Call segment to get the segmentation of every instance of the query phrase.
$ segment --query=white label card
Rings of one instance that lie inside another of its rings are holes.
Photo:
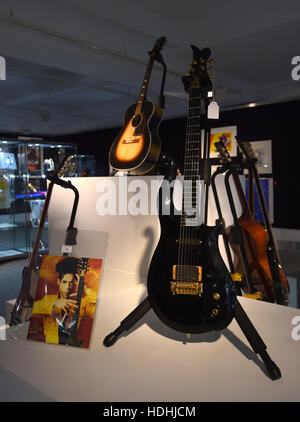
[[[62,248],[62,253],[72,253],[72,245],[63,245]]]
[[[209,103],[207,115],[208,119],[219,119],[219,106],[217,102],[213,101],[210,104]]]

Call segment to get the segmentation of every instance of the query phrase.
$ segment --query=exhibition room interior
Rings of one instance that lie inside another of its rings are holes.
[[[299,0],[228,1],[127,0],[0,0],[0,401],[93,401],[97,402],[154,401],[299,401],[299,375],[296,370],[300,341],[300,232],[299,203],[300,15]]]
[[[300,308],[300,222],[298,206],[299,154],[300,62],[299,38],[300,32],[300,9],[298,1],[258,1],[246,2],[177,1],[113,0],[109,1],[51,0],[38,1],[2,0],[0,4],[0,223],[0,314],[9,322],[12,304],[21,292],[23,268],[28,265],[40,225],[50,180],[65,156],[71,155],[73,162],[64,177],[69,181],[84,177],[87,188],[89,179],[141,178],[145,181],[170,174],[172,161],[176,176],[185,176],[187,165],[185,149],[190,137],[194,135],[191,110],[193,89],[200,90],[204,105],[202,110],[205,114],[212,102],[218,107],[217,115],[198,117],[203,151],[206,139],[227,139],[234,170],[240,178],[251,217],[266,235],[264,249],[267,259],[279,264],[279,283],[289,290],[288,307]],[[124,165],[118,167],[110,156],[118,149],[113,147],[128,124],[143,131],[124,140],[120,148],[135,148],[146,130],[150,133],[149,152],[156,136],[159,144],[157,156],[149,158],[149,166]],[[51,236],[46,215],[38,251],[43,255],[60,250],[61,245],[53,247],[56,220],[60,224],[60,206],[56,197],[56,214],[52,209]],[[158,122],[136,108],[140,99],[158,108]],[[204,171],[206,182],[218,166],[226,165],[215,151],[207,160],[211,163],[210,174]],[[234,137],[253,146],[254,158],[250,163]],[[237,272],[237,261],[243,258],[232,242],[229,250]],[[156,244],[152,244],[145,264],[145,270],[139,283],[146,285],[147,268]],[[257,183],[262,185],[270,226],[266,221]],[[224,222],[220,242],[229,225],[241,226],[232,213],[230,223]],[[256,278],[250,251],[246,249],[250,276]],[[95,205],[93,195],[90,202],[85,195],[85,202],[80,209],[81,213]],[[274,295],[252,298],[282,304]],[[261,281],[251,290],[241,289],[243,295],[260,291]],[[239,211],[244,209],[235,190],[234,200]],[[127,239],[120,232],[120,242],[126,250]],[[222,190],[221,205],[230,203]],[[274,257],[266,255],[271,241]],[[274,288],[274,273],[267,282]],[[242,244],[250,234],[243,233]],[[210,88],[202,85],[204,79]],[[183,84],[183,76],[189,86]],[[145,84],[147,89],[141,97]]]

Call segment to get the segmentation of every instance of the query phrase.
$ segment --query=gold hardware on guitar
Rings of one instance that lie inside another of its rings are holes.
[[[202,267],[198,266],[177,265],[173,265],[173,280],[170,285],[170,288],[173,295],[177,294],[192,295],[196,295],[201,296],[203,292],[202,275]],[[181,280],[184,279],[185,281]]]
[[[237,273],[234,273],[230,274],[233,281],[236,282],[242,282],[242,276],[241,274],[236,272]]]
[[[194,295],[201,296],[203,292],[203,284],[198,282],[194,282],[174,281],[175,282],[171,282],[171,284],[170,289],[174,296],[176,294],[189,295]]]
[[[260,292],[258,291],[252,294],[248,293],[250,294],[245,294],[244,297],[257,300],[262,300],[263,298],[263,294]]]

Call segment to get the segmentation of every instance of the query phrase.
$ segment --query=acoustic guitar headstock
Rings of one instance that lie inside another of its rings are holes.
[[[156,42],[153,48],[149,53],[149,55],[155,59],[160,53],[166,42],[166,37],[162,36]]]

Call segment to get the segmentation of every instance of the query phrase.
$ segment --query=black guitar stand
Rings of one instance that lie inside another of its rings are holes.
[[[235,318],[240,328],[244,334],[255,354],[260,356],[265,365],[268,375],[273,380],[281,379],[281,372],[273,360],[272,361],[267,351],[267,347],[251,322],[251,321],[237,299]],[[105,337],[103,344],[106,347],[112,347],[123,333],[130,330],[152,307],[152,306],[147,296],[125,319],[121,321],[120,325],[112,332]]]
[[[64,245],[72,246],[76,245],[77,230],[74,226],[75,219],[79,200],[79,193],[76,187],[69,181],[62,180],[56,176],[48,176],[47,178],[53,183],[62,187],[66,189],[72,189],[75,195],[70,219],[68,227],[66,231],[65,241]],[[66,252],[63,253],[66,257],[69,254]]]
[[[273,360],[272,361],[267,351],[267,347],[248,317],[246,313],[238,301],[237,300],[235,318],[240,328],[244,334],[253,350],[255,354],[259,355],[264,363],[269,377],[273,380],[281,379],[281,372]],[[114,345],[123,332],[130,330],[152,307],[147,296],[124,320],[122,320],[118,328],[104,338],[103,345],[110,348],[113,344]]]
[[[79,199],[79,193],[76,187],[69,181],[65,181],[60,179],[56,177],[51,177],[51,176],[47,178],[53,182],[53,183],[58,185],[64,188],[73,190],[75,195],[69,224],[66,231],[65,240],[63,247],[63,256],[69,256],[73,246],[77,244],[76,237],[77,239],[77,228],[74,227],[75,218],[76,216]],[[76,338],[70,338],[69,334],[61,330],[59,333],[59,344],[68,345],[79,347],[82,347],[82,342],[77,341]]]
[[[225,228],[225,222],[222,213],[219,199],[215,183],[215,180],[218,175],[222,174],[227,171],[229,166],[223,165],[222,167],[218,167],[216,171],[213,174],[211,178],[211,184],[214,197],[218,215],[219,219],[215,223],[220,226],[220,233],[222,236],[229,267],[231,275],[235,273],[234,265],[231,254],[228,239],[226,235]],[[236,291],[237,295],[242,296],[239,280],[235,283]]]
[[[242,229],[239,224],[235,206],[230,186],[229,181],[229,177],[233,174],[231,173],[236,172],[235,167],[231,167],[227,172],[225,176],[225,183],[226,191],[230,206],[231,211],[234,221],[234,225],[231,229],[232,240],[233,244],[238,245],[241,255],[242,261],[247,287],[249,294],[256,294],[257,292],[254,287],[247,259],[245,247],[243,238],[243,234]]]
[[[165,109],[165,101],[164,90],[167,68],[162,56],[161,52],[158,52],[155,57],[154,60],[155,60],[163,66],[163,72],[161,85],[159,97],[159,107],[163,109],[164,107]],[[149,51],[148,54],[151,55],[153,51]]]
[[[47,178],[53,186],[55,184],[63,187],[72,189],[75,193],[75,197],[72,211],[69,225],[67,229],[65,241],[65,245],[76,245],[76,240],[77,230],[74,226],[74,223],[78,204],[79,198],[79,194],[77,189],[73,186],[71,182],[62,180],[56,175],[47,175]],[[22,307],[23,309],[28,308],[28,310],[32,309],[34,302],[34,298],[26,292],[26,298],[28,305]],[[23,282],[19,296],[20,298],[22,294],[25,296],[25,291],[29,291],[30,287],[30,279],[28,277],[26,287]],[[12,327],[17,325],[21,323],[21,320],[12,313],[11,321],[9,325]],[[42,258],[39,254],[35,260],[35,269],[37,272],[40,268]],[[24,277],[25,270],[29,277],[29,272],[26,266],[23,270],[23,279]],[[26,320],[27,322],[30,318],[30,313]]]
[[[278,304],[287,306],[289,300],[289,296],[288,292],[283,290],[282,282],[280,276],[279,269],[281,266],[279,255],[277,248],[275,239],[272,232],[271,221],[270,223],[269,215],[265,201],[264,194],[262,189],[258,172],[256,167],[257,161],[256,157],[251,158],[246,148],[238,137],[235,138],[246,159],[248,170],[249,168],[249,174],[253,173],[252,174],[256,183],[259,201],[261,208],[263,216],[265,229],[267,230],[268,235],[269,239],[266,250],[273,282],[273,286],[275,294],[276,301]]]

